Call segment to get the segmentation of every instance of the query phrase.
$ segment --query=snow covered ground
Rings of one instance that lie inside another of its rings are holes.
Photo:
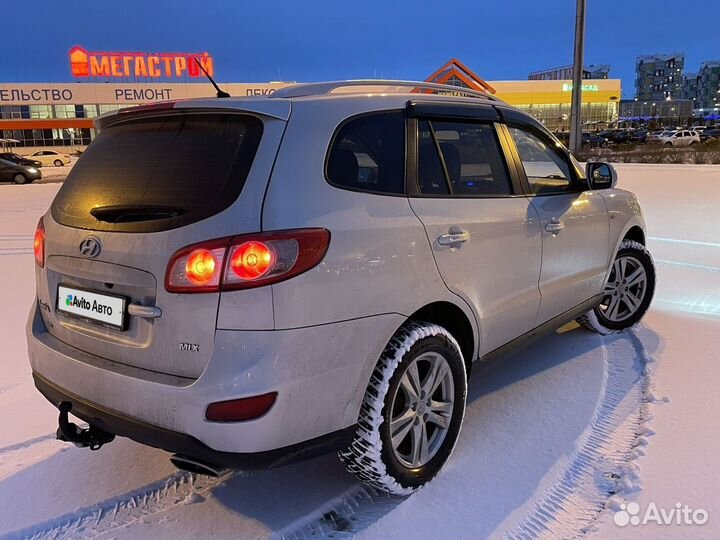
[[[57,412],[33,388],[25,349],[24,324],[33,293],[32,236],[38,217],[46,208],[60,185],[0,186],[0,332],[2,372],[0,379],[0,411],[7,427],[0,431],[0,538],[312,538],[411,539],[498,538],[720,538],[720,393],[717,389],[720,336],[720,224],[720,166],[618,165],[621,186],[637,192],[644,209],[659,274],[655,305],[639,328],[618,336],[602,337],[570,325],[506,360],[474,374],[470,387],[468,410],[458,446],[442,475],[410,498],[390,498],[361,486],[345,473],[333,455],[275,470],[232,474],[214,480],[175,471],[164,452],[121,439],[94,453],[53,441]],[[677,503],[708,513],[704,525],[616,525],[625,517],[643,517],[650,506],[670,513]]]

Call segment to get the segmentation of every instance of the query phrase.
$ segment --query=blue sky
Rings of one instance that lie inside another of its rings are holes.
[[[528,72],[571,63],[576,0],[509,0],[502,2],[437,0],[433,2],[365,1],[245,1],[239,0],[107,1],[33,0],[31,9],[28,2],[11,2],[4,7],[3,43],[5,52],[0,55],[0,82],[55,82],[72,80],[66,53],[75,43],[91,50],[209,52],[214,56],[217,79],[226,82],[262,82],[274,79],[308,81],[372,77],[422,79],[454,55],[487,80],[526,79]],[[623,97],[632,97],[635,55],[679,51],[686,52],[686,71],[695,71],[702,60],[720,60],[720,37],[717,1],[619,0],[589,0],[585,64],[611,63],[611,76],[623,79]]]

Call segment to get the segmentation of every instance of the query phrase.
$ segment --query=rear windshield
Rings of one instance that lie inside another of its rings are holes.
[[[131,232],[151,232],[175,228],[204,219],[229,207],[240,195],[262,136],[262,122],[254,116],[231,114],[185,114],[160,117],[147,117],[128,120],[103,129],[73,167],[52,205],[52,214],[55,220],[64,225],[86,229]]]

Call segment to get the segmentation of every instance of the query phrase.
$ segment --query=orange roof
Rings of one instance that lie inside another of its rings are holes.
[[[452,58],[427,78],[425,82],[430,82],[444,84],[454,76],[462,81],[470,88],[492,94],[496,92],[494,88],[471,70],[456,58]]]

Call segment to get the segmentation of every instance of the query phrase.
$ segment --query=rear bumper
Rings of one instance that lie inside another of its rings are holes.
[[[64,401],[71,402],[73,415],[107,432],[132,439],[143,444],[192,457],[220,467],[248,470],[271,468],[318,456],[345,448],[351,443],[355,430],[355,425],[300,443],[269,451],[250,453],[237,453],[216,451],[190,435],[158,427],[107,409],[76,396],[53,384],[37,373],[33,373],[34,382],[38,390],[55,406]]]
[[[107,431],[148,444],[222,465],[220,458],[209,460],[206,452],[253,455],[278,450],[304,453],[292,448],[299,444],[324,447],[327,437],[332,443],[338,436],[336,432],[350,430],[355,423],[371,373],[385,345],[404,319],[401,315],[391,314],[300,329],[264,331],[215,331],[215,347],[207,367],[198,379],[181,378],[120,364],[79,350],[57,339],[48,332],[38,307],[34,305],[27,326],[28,352],[32,369],[40,390],[55,404],[68,396],[73,405],[73,413]],[[260,418],[243,422],[210,422],[204,417],[207,405],[214,402],[259,395],[277,391],[278,397],[272,408]]]

